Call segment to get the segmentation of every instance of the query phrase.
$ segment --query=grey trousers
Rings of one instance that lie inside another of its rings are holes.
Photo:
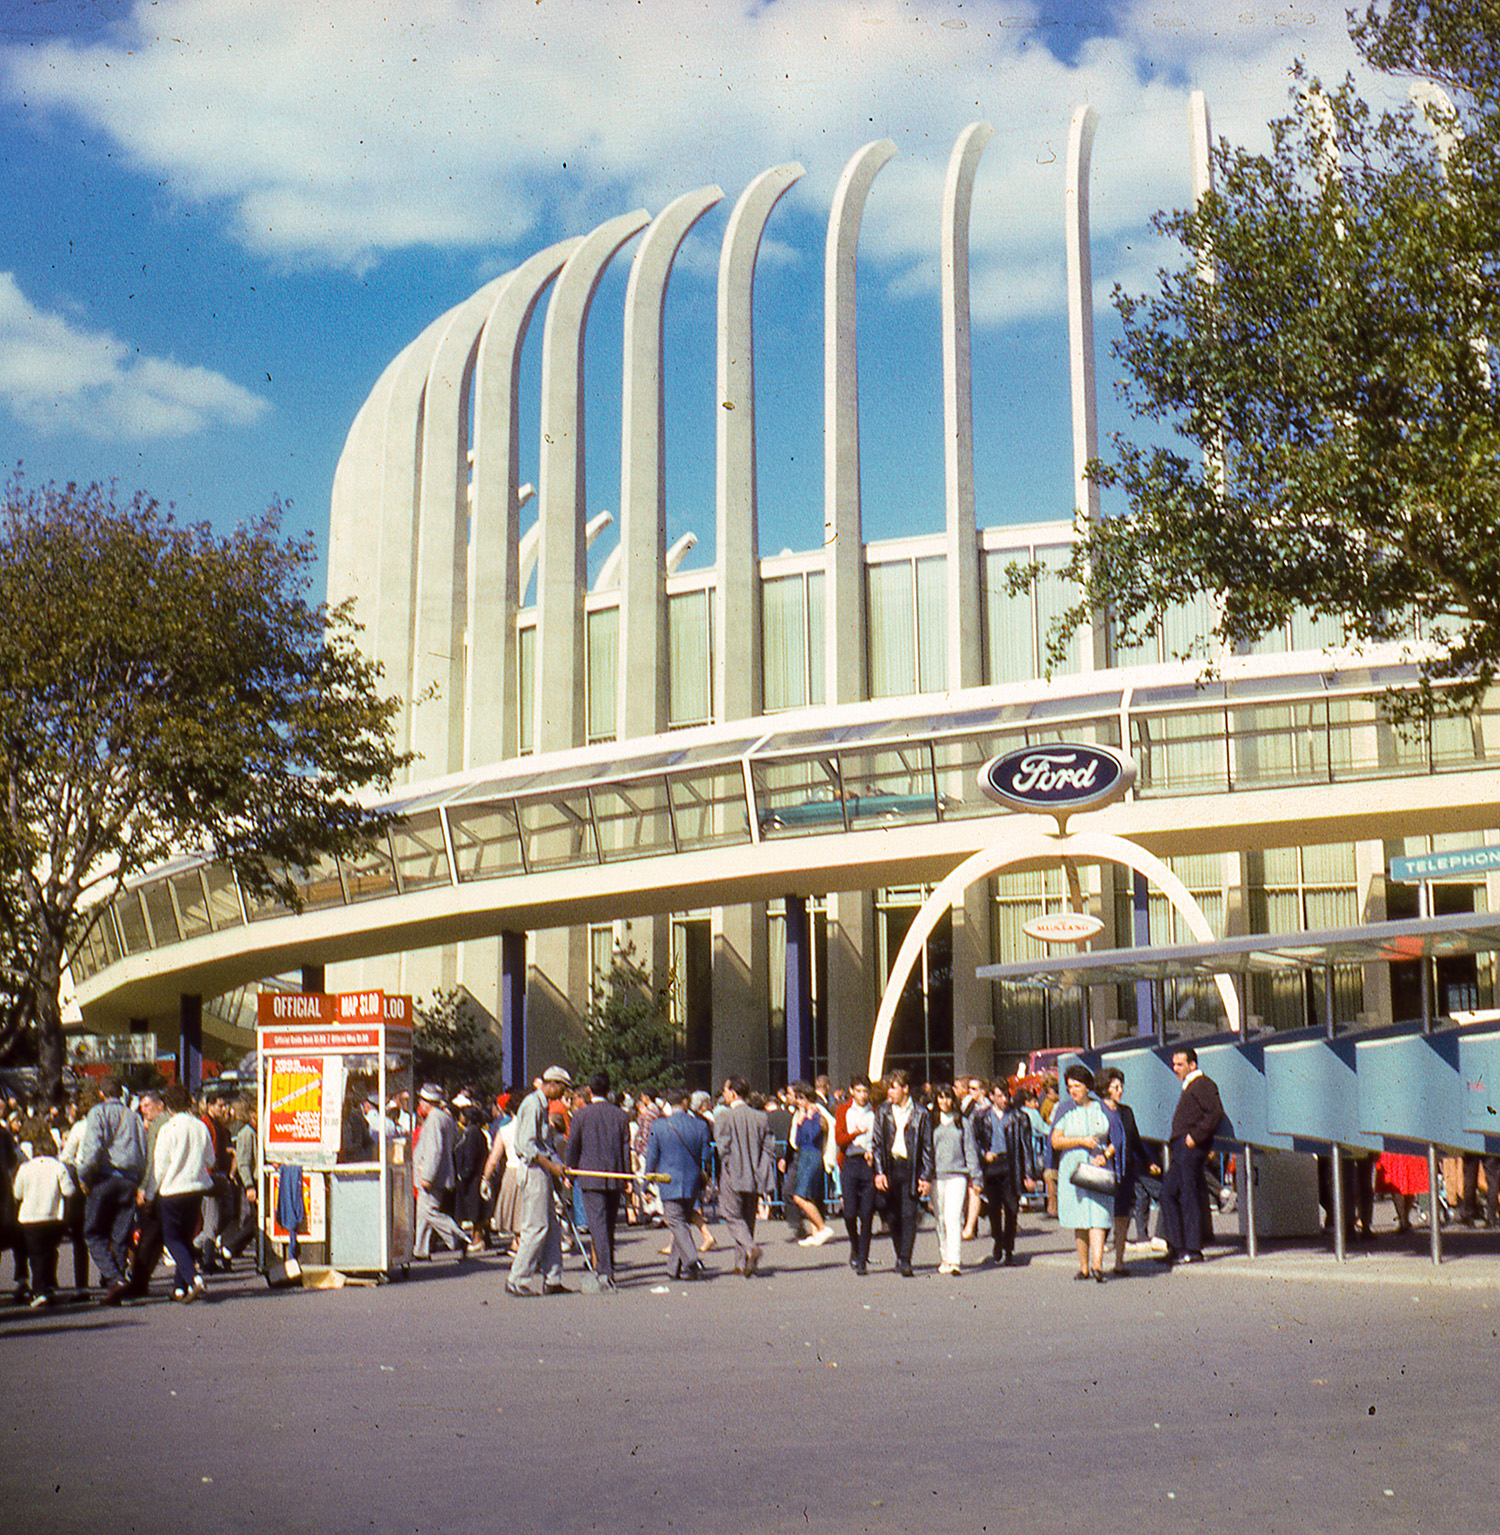
[[[741,1268],[757,1249],[754,1237],[760,1195],[755,1191],[741,1191],[730,1188],[727,1183],[721,1181],[719,1193],[719,1210],[735,1248],[737,1268]]]
[[[455,1220],[440,1209],[438,1196],[428,1190],[418,1189],[416,1193],[416,1223],[413,1247],[416,1257],[430,1256],[432,1236],[437,1235],[458,1252],[466,1252],[469,1238]]]
[[[539,1272],[546,1283],[560,1283],[563,1275],[560,1226],[554,1207],[551,1174],[544,1168],[534,1165],[519,1168],[516,1205],[517,1243],[508,1280],[512,1285],[528,1285]]]
[[[673,1250],[668,1259],[668,1275],[674,1279],[691,1268],[700,1259],[690,1219],[695,1202],[695,1198],[679,1199],[664,1196],[662,1200],[664,1222],[673,1242]]]

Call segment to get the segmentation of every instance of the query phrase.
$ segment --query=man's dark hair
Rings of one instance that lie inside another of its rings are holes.
[[[1190,1066],[1195,1066],[1199,1063],[1196,1051],[1192,1046],[1180,1045],[1173,1048],[1172,1055],[1182,1054]]]
[[[687,1089],[685,1087],[672,1089],[667,1095],[668,1102],[675,1108],[686,1107],[690,1104],[691,1095]]]
[[[851,1087],[859,1086],[863,1086],[868,1089],[871,1085],[868,1076],[862,1073],[854,1075],[851,1079]]]
[[[593,1073],[589,1080],[589,1088],[593,1098],[601,1100],[607,1098],[611,1087],[611,1082],[608,1072],[602,1069]]]
[[[103,1097],[114,1099],[123,1097],[125,1087],[123,1076],[116,1072],[111,1072],[100,1081],[100,1090]]]
[[[737,1097],[741,1099],[749,1099],[749,1089],[748,1082],[742,1077],[736,1076],[729,1079],[729,1085]]]
[[[165,1087],[162,1096],[164,1105],[170,1113],[182,1112],[190,1108],[192,1101],[191,1095],[185,1085],[179,1082],[172,1082]]]
[[[905,1086],[910,1087],[910,1073],[904,1068],[895,1068],[887,1074],[887,1083],[900,1083]]]

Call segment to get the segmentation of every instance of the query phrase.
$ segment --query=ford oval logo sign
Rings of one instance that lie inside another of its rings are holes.
[[[1060,818],[1123,798],[1136,780],[1136,767],[1132,759],[1109,748],[1079,743],[1052,743],[1016,749],[988,761],[980,771],[979,787],[986,796],[1013,809],[1054,814]]]

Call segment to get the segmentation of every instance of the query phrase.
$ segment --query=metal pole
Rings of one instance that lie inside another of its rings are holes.
[[[1258,1258],[1258,1241],[1256,1228],[1255,1173],[1252,1147],[1247,1142],[1243,1148],[1243,1192],[1247,1239],[1247,1256],[1252,1260]]]
[[[1429,1143],[1428,1152],[1430,1248],[1431,1260],[1434,1265],[1440,1265],[1442,1261],[1442,1242],[1440,1225],[1439,1170],[1439,1159],[1436,1145]]]
[[[1341,1146],[1336,1142],[1332,1144],[1331,1170],[1332,1217],[1334,1232],[1334,1247],[1335,1257],[1338,1262],[1344,1262],[1347,1258],[1344,1215],[1345,1207]]]

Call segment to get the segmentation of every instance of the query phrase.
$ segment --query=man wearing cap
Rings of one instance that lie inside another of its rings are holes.
[[[431,1238],[436,1234],[457,1251],[460,1263],[468,1256],[469,1239],[457,1222],[441,1208],[442,1197],[454,1184],[454,1123],[444,1106],[442,1092],[438,1085],[429,1082],[420,1089],[417,1111],[421,1126],[414,1153],[413,1178],[416,1189],[416,1228],[414,1240],[414,1256],[422,1261],[431,1258]]]
[[[536,1295],[533,1282],[540,1273],[543,1294],[564,1293],[560,1226],[554,1205],[553,1178],[567,1180],[567,1170],[555,1154],[549,1109],[573,1084],[567,1069],[553,1065],[544,1072],[539,1086],[524,1099],[516,1116],[515,1147],[518,1166],[517,1212],[518,1240],[505,1290],[511,1295]]]

